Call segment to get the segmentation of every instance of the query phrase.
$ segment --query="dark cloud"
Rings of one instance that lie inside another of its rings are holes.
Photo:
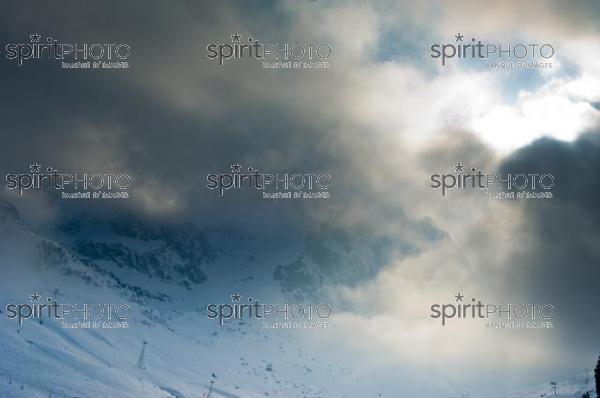
[[[132,45],[131,71],[64,71],[53,62],[28,62],[22,68],[4,59],[0,64],[3,86],[0,103],[3,122],[2,172],[26,171],[29,162],[38,162],[62,170],[77,172],[118,170],[133,175],[133,200],[129,202],[94,205],[97,211],[123,205],[133,211],[153,213],[153,206],[139,206],[140,196],[154,196],[179,203],[169,217],[218,221],[265,217],[263,212],[280,210],[277,219],[302,217],[313,203],[275,204],[259,200],[256,192],[216,198],[215,192],[205,189],[207,173],[228,171],[231,163],[239,162],[266,172],[334,172],[336,161],[324,143],[328,133],[321,115],[306,115],[315,105],[306,110],[295,105],[308,101],[305,93],[292,94],[300,85],[301,77],[283,73],[266,74],[259,66],[243,64],[221,69],[205,57],[205,46],[212,41],[227,42],[231,32],[266,34],[281,40],[290,34],[285,28],[294,18],[282,8],[247,1],[242,10],[226,2],[218,5],[185,3],[168,7],[156,1],[141,7],[111,3],[97,4],[88,8],[76,2],[61,10],[41,2],[33,6],[35,14],[15,3],[5,3],[0,32],[8,42],[28,42],[30,33],[37,32],[70,42],[126,42]],[[274,15],[282,16],[276,24],[266,24],[258,32],[248,30],[248,20],[272,19]],[[90,211],[88,204],[58,202],[55,206]],[[246,208],[238,206],[241,195]],[[109,30],[105,21],[111,21]]]
[[[503,162],[500,168],[501,173],[528,171],[534,173],[552,173],[556,179],[556,185],[552,190],[555,197],[549,200],[527,201],[524,213],[527,239],[525,244],[515,243],[513,269],[511,273],[511,284],[516,291],[525,292],[543,302],[555,303],[558,309],[558,328],[561,332],[562,343],[569,347],[578,347],[578,352],[571,351],[573,355],[584,353],[591,347],[597,348],[597,331],[600,326],[598,317],[600,268],[600,180],[596,174],[600,167],[600,133],[592,132],[583,135],[571,143],[545,138],[519,150]]]
[[[227,42],[232,32],[271,40],[314,41],[325,42],[333,39],[305,26],[303,12],[316,12],[321,5],[315,3],[266,5],[258,2],[201,4],[185,3],[167,7],[161,2],[151,2],[142,7],[107,2],[87,8],[78,3],[60,10],[41,2],[33,7],[39,12],[31,13],[16,3],[5,3],[0,32],[8,42],[26,42],[33,31],[71,42],[126,42],[132,44],[131,70],[121,71],[62,70],[53,62],[30,62],[20,67],[4,59],[0,64],[4,90],[0,94],[0,110],[4,123],[5,144],[0,149],[2,172],[24,172],[33,161],[71,172],[125,172],[133,176],[132,200],[91,203],[59,200],[53,192],[42,196],[58,213],[83,211],[112,215],[119,206],[142,217],[160,217],[203,224],[242,223],[276,229],[291,225],[298,229],[313,230],[313,224],[339,222],[340,217],[351,218],[364,203],[382,219],[411,220],[399,203],[383,203],[391,200],[373,198],[373,170],[386,169],[384,153],[367,126],[342,126],[348,112],[338,85],[350,82],[340,56],[337,69],[330,71],[267,71],[252,62],[233,62],[222,68],[206,58],[205,47],[210,42]],[[206,187],[206,174],[228,172],[234,162],[268,173],[327,173],[335,177],[331,200],[281,201],[262,200],[256,191],[228,192],[222,198]],[[39,201],[17,200],[19,207],[38,207]],[[391,172],[394,179],[403,177]]]

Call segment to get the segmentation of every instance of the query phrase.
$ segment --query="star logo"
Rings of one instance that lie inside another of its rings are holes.
[[[232,294],[231,297],[232,302],[240,302],[241,299],[241,295],[238,293],[234,293],[236,294]]]
[[[30,38],[32,43],[39,43],[40,40],[42,36],[40,34],[36,33],[32,34],[31,33]]]
[[[232,42],[240,42],[240,40],[241,36],[237,33],[232,35],[231,34]]]
[[[39,302],[39,301],[41,297],[39,294],[35,293],[30,296],[31,298],[31,302]]]
[[[463,170],[465,166],[464,165],[463,166],[460,162],[458,163],[453,167],[455,167],[455,171],[458,172],[463,172]]]
[[[462,35],[459,33],[458,33],[453,37],[455,37],[457,42],[459,41],[463,41],[464,35]]]
[[[37,162],[29,166],[32,173],[38,173],[40,171],[41,167],[41,164],[40,166]]]
[[[239,172],[241,171],[241,167],[242,167],[240,164],[236,163],[232,165],[231,166],[232,172]]]
[[[462,293],[458,293],[458,294],[454,296],[456,298],[456,302],[460,301],[462,302],[464,297],[465,296],[460,294]]]

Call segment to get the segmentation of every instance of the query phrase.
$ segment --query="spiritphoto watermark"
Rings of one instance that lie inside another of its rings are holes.
[[[248,297],[244,300],[242,295],[236,292],[230,295],[230,303],[208,304],[206,307],[208,319],[217,320],[221,327],[227,322],[233,320],[254,319],[262,322],[262,327],[266,329],[321,329],[330,327],[329,320],[333,310],[330,305],[323,303],[260,303],[258,299],[252,297]]]
[[[331,175],[327,173],[274,172],[264,173],[251,166],[245,167],[236,162],[230,166],[230,171],[222,173],[211,173],[206,176],[207,183],[206,187],[217,192],[218,196],[224,196],[225,192],[246,189],[260,191],[262,199],[327,199],[331,197],[329,190],[334,182]]]
[[[20,197],[25,191],[36,190],[60,191],[62,199],[126,199],[130,197],[127,189],[131,186],[132,177],[125,173],[84,173],[60,172],[49,165],[45,167],[36,162],[29,165],[29,170],[24,173],[10,173],[5,176],[5,187],[10,190],[16,191]]]
[[[47,297],[46,300],[42,300],[42,296],[36,292],[29,296],[29,303],[10,303],[5,306],[6,313],[5,317],[11,320],[15,320],[19,327],[23,325],[24,321],[31,320],[36,320],[41,323],[45,319],[52,320],[60,322],[61,327],[67,329],[121,329],[129,327],[128,320],[131,314],[131,307],[127,304],[121,303],[117,304],[111,303],[87,303],[81,304],[67,303],[58,303],[53,297]]]
[[[534,173],[530,172],[508,173],[485,173],[475,167],[468,168],[460,162],[453,165],[453,172],[447,173],[437,173],[430,176],[430,188],[438,190],[443,197],[453,191],[480,190],[486,192],[489,198],[498,199],[551,199],[554,197],[551,190],[555,185],[555,177],[549,173]]]
[[[518,329],[546,329],[555,327],[552,320],[556,314],[556,310],[554,304],[508,303],[488,303],[474,297],[469,300],[459,292],[454,298],[454,302],[442,304],[432,304],[430,308],[431,312],[430,317],[433,319],[439,319],[441,326],[446,326],[450,321],[455,322],[469,320],[483,320],[485,327],[492,329],[503,329],[507,328]]]
[[[442,66],[446,66],[452,60],[476,60],[483,61],[489,69],[549,69],[553,67],[552,60],[556,52],[555,47],[549,43],[525,42],[507,42],[503,43],[483,41],[476,38],[467,39],[463,34],[457,33],[449,43],[433,43],[430,47],[430,58],[439,59]]]
[[[325,43],[279,42],[262,42],[251,36],[245,38],[238,33],[230,34],[230,40],[219,43],[210,43],[206,45],[207,59],[216,61],[221,68],[227,63],[242,59],[248,59],[256,61],[265,69],[293,69],[322,70],[330,68],[329,59],[332,53],[332,47]]]
[[[128,60],[131,54],[131,46],[127,43],[108,43],[96,42],[92,43],[82,42],[63,42],[51,36],[45,37],[38,33],[32,33],[25,42],[17,43],[6,43],[5,48],[5,59],[17,62],[17,66],[21,67],[26,63],[44,60],[57,62],[62,69],[126,69],[130,67]]]

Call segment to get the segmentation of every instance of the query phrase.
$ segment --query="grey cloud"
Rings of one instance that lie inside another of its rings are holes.
[[[425,47],[430,28],[453,32],[459,22],[461,30],[474,11],[469,2],[453,3],[450,9],[436,7],[436,2],[414,4],[403,17],[373,15],[367,2],[351,3],[356,9],[338,37],[336,33],[350,13],[342,7],[328,19],[311,20],[340,3],[290,2],[178,2],[148,2],[138,6],[113,1],[93,5],[71,2],[58,8],[39,1],[23,8],[20,1],[1,5],[0,35],[8,41],[25,41],[34,30],[65,40],[132,42],[131,71],[64,71],[48,63],[31,63],[19,68],[3,59],[0,63],[0,113],[2,120],[1,172],[24,170],[31,160],[74,171],[121,168],[134,176],[133,201],[92,204],[60,201],[51,195],[30,195],[22,200],[3,194],[24,213],[48,220],[62,218],[65,212],[87,212],[102,217],[131,213],[172,223],[187,221],[197,224],[246,224],[259,233],[264,229],[308,239],[296,262],[281,265],[277,278],[294,295],[302,284],[309,294],[328,286],[355,286],[370,281],[393,263],[409,262],[411,272],[423,274],[415,278],[415,298],[426,290],[429,276],[459,274],[455,282],[558,303],[565,352],[580,352],[597,343],[598,319],[593,317],[600,299],[597,287],[600,231],[598,171],[600,145],[597,134],[591,133],[570,144],[549,140],[538,141],[505,159],[500,166],[502,173],[511,170],[546,171],[557,175],[556,199],[522,204],[491,204],[473,196],[443,200],[428,188],[429,174],[447,171],[456,160],[479,168],[496,169],[499,156],[469,133],[452,128],[434,138],[435,145],[416,155],[404,131],[380,131],[368,122],[358,123],[353,113],[363,112],[361,101],[348,105],[370,88],[369,78],[380,69],[356,70],[372,61],[371,43],[387,44],[353,32],[376,33],[381,17],[386,28],[416,15],[414,26],[425,26],[426,32],[413,32],[417,48]],[[242,62],[219,67],[204,57],[206,43],[227,40],[231,32],[263,38],[331,41],[334,48],[331,71],[321,72],[264,71],[257,65]],[[257,192],[228,192],[222,199],[205,187],[207,173],[228,171],[234,161],[267,172],[327,172],[334,176],[333,198],[327,201],[279,202],[260,200]],[[471,21],[473,29],[505,15],[512,31],[516,23],[509,16],[518,13],[534,29],[556,28],[554,22],[561,21],[561,30],[585,34],[596,31],[597,8],[586,2],[530,6],[500,2],[482,19]],[[500,227],[515,222],[529,227],[515,236]],[[178,205],[163,213],[154,210],[171,199]],[[514,249],[514,253],[495,253],[497,242]],[[415,86],[409,74],[403,87],[409,95]],[[422,272],[419,254],[424,254],[431,266]],[[433,286],[456,290],[440,277]],[[375,108],[368,116],[390,115]],[[544,10],[537,20],[531,10]],[[444,250],[431,249],[439,241]],[[296,277],[310,275],[308,283]],[[380,14],[388,9],[373,8]]]
[[[597,282],[600,278],[600,213],[598,205],[600,201],[600,181],[596,174],[600,167],[600,133],[590,131],[571,143],[548,139],[541,139],[518,151],[504,161],[499,169],[502,173],[525,171],[554,174],[557,185],[552,189],[555,199],[527,202],[524,211],[527,228],[524,232],[531,244],[515,250],[511,274],[511,282],[515,290],[526,292],[532,296],[556,304],[559,315],[559,327],[561,331],[561,343],[568,347],[579,347],[572,354],[585,354],[589,348],[597,346],[597,331],[600,326],[597,311],[600,298]]]

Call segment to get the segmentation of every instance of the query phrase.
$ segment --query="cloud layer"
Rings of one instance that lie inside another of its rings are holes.
[[[335,239],[336,230],[389,238],[394,245],[380,270],[356,287],[342,283],[329,286],[341,302],[371,311],[346,311],[338,319],[347,328],[339,340],[350,344],[369,338],[392,361],[405,360],[423,365],[423,356],[444,367],[460,358],[470,364],[491,360],[490,368],[513,366],[531,367],[561,357],[566,367],[591,346],[597,347],[600,322],[592,313],[600,298],[593,283],[599,274],[598,158],[598,87],[600,81],[598,7],[591,2],[499,2],[484,11],[467,2],[400,2],[276,2],[268,6],[254,1],[205,4],[149,2],[142,8],[110,2],[88,7],[74,2],[60,10],[40,2],[31,10],[16,3],[3,4],[0,33],[8,42],[25,42],[34,30],[67,41],[119,41],[133,45],[130,71],[65,71],[46,61],[19,67],[3,59],[0,66],[3,83],[0,97],[4,139],[0,151],[3,172],[25,171],[35,161],[63,170],[125,171],[135,177],[131,201],[91,204],[59,201],[52,193],[31,193],[17,200],[13,192],[3,192],[3,197],[16,203],[29,222],[52,223],[65,212],[83,211],[110,214],[118,207],[144,217],[203,225],[242,224],[254,230],[292,230],[300,238],[325,230]],[[560,321],[552,332],[499,333],[470,327],[441,330],[428,317],[429,304],[449,299],[458,292],[502,301],[553,302],[560,309]],[[495,71],[459,62],[442,68],[427,55],[431,42],[448,42],[457,32],[492,41],[529,40],[554,43],[558,50],[553,71]],[[550,201],[493,201],[475,191],[444,198],[429,188],[429,175],[450,169],[456,161],[490,171],[539,170],[557,175],[556,197]],[[267,172],[327,172],[334,177],[333,199],[322,201],[277,202],[261,200],[256,192],[228,192],[222,199],[206,188],[206,174],[226,171],[236,162]],[[206,57],[206,44],[228,42],[232,33],[273,41],[325,42],[333,48],[330,70],[270,71],[251,61],[231,62],[221,67]],[[480,341],[478,352],[468,352],[461,347],[473,340]],[[409,256],[401,249],[407,246],[418,248]],[[367,238],[353,244],[370,246]]]

